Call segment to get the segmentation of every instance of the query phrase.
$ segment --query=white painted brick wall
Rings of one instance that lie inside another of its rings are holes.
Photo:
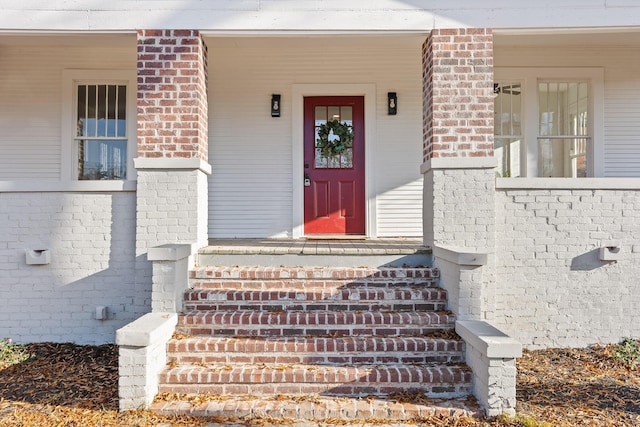
[[[543,190],[503,189],[496,192],[496,276],[494,324],[530,348],[576,346],[587,346],[594,343],[618,342],[626,336],[640,337],[640,245],[640,191],[626,190],[595,190],[573,189]],[[599,261],[599,248],[609,240],[619,241],[622,247],[621,258],[618,262]]]
[[[84,344],[113,343],[116,330],[150,310],[150,286],[134,286],[135,248],[135,192],[101,193],[49,193],[0,193],[0,337],[11,337],[20,342],[38,341],[73,342]],[[47,265],[26,265],[25,249],[48,249],[51,253],[51,263]],[[95,306],[108,306],[108,320],[95,320]]]

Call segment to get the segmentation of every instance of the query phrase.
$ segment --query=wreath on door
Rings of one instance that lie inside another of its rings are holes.
[[[320,149],[322,156],[327,158],[339,155],[352,146],[354,137],[352,129],[345,123],[342,123],[335,119],[326,122],[319,127],[318,132],[318,138],[316,141],[316,148]]]

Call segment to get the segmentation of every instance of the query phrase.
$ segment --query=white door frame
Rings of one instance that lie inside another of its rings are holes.
[[[376,107],[376,84],[293,84],[292,89],[292,144],[293,210],[292,214],[293,222],[292,238],[300,238],[304,237],[304,136],[304,97],[315,96],[364,96],[365,140],[365,204],[366,236],[370,238],[377,238],[376,212],[375,175],[373,167],[375,151]]]

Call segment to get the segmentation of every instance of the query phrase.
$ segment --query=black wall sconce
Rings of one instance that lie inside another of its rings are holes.
[[[273,94],[271,100],[271,116],[274,117],[280,117],[281,113],[280,114],[281,108],[281,95],[279,94]]]
[[[396,92],[388,92],[388,115],[396,115],[397,113],[397,96]]]

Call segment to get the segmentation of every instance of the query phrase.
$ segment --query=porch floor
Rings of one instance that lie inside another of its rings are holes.
[[[422,239],[416,238],[357,239],[310,239],[209,239],[209,246],[200,249],[200,254],[213,255],[404,255],[431,254],[431,249],[423,245]]]

